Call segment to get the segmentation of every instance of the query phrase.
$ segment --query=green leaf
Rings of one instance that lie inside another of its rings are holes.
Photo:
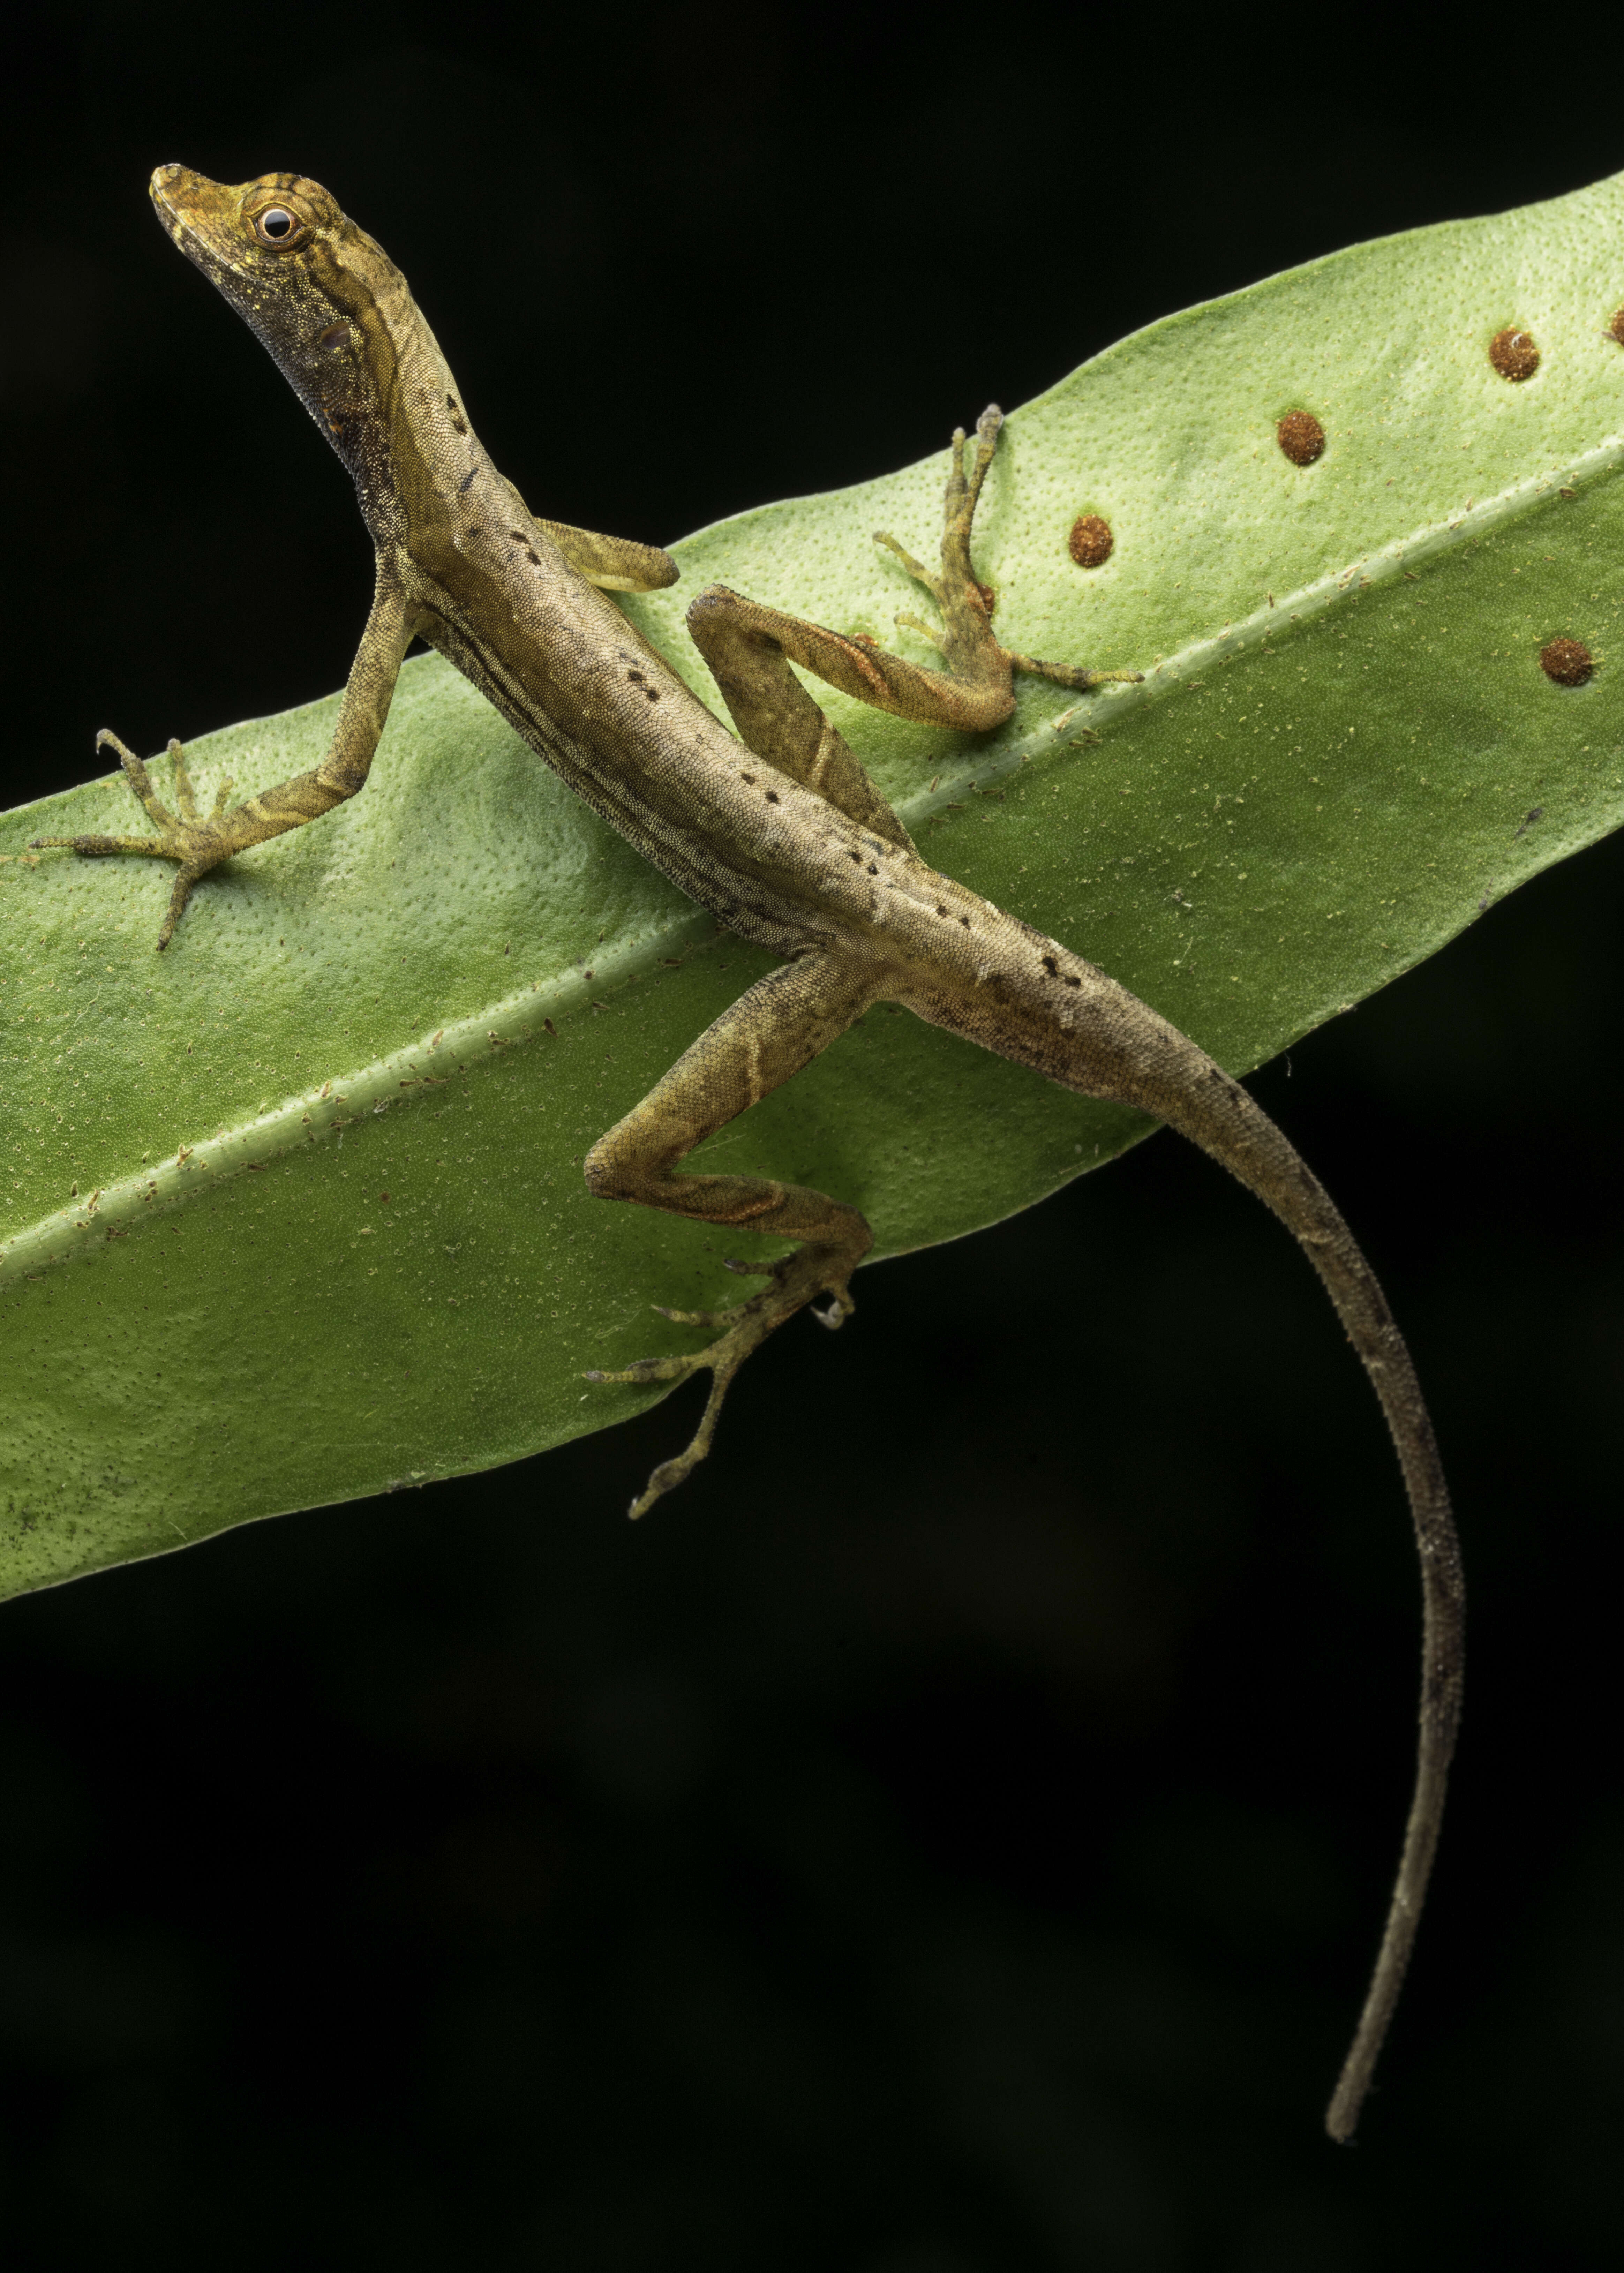
[[[433,656],[409,663],[367,792],[318,826],[242,858],[199,889],[167,956],[151,952],[171,877],[167,864],[29,854],[34,835],[140,825],[120,780],[97,782],[0,822],[0,1381],[4,1381],[0,1592],[32,1588],[264,1515],[500,1462],[624,1417],[656,1393],[587,1385],[581,1373],[684,1341],[650,1306],[702,1307],[726,1295],[721,1242],[692,1227],[585,1198],[580,1158],[763,964],[712,926],[575,802],[455,672]],[[1624,806],[1623,686],[1613,646],[1624,553],[1624,351],[1613,337],[1624,176],[1551,205],[1365,245],[1152,326],[1010,418],[982,512],[977,561],[1015,649],[1147,671],[1146,683],[1074,702],[1029,679],[1010,727],[983,742],[927,732],[825,698],[936,863],[1103,964],[1239,1072],[1431,953],[1524,878],[1616,825]],[[791,1086],[712,1140],[706,1155],[820,1185],[865,1209],[883,1256],[966,1232],[1028,1204],[1145,1133],[1135,1116],[1078,1099],[898,1013],[877,1010]],[[705,675],[680,626],[686,599],[710,580],[929,657],[891,619],[918,600],[872,531],[931,546],[945,459],[879,481],[748,514],[679,544],[682,586],[628,610],[703,693]],[[199,741],[193,770],[251,791],[317,761],[336,699]],[[1584,686],[1554,684],[1539,655],[1558,636],[1583,642],[1597,667]],[[1304,468],[1282,454],[1277,422],[1299,410],[1321,423],[1324,454]],[[1490,346],[1508,327],[1538,344],[1533,376],[1502,377]],[[1090,514],[1113,532],[1104,566],[1076,566],[1068,533]]]

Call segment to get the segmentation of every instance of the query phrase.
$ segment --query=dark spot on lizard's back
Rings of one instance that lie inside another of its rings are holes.
[[[862,861],[861,852],[854,850],[849,851],[848,856],[856,865],[862,866]]]
[[[469,431],[468,424],[462,413],[455,397],[447,393],[447,406],[451,414],[452,421],[455,430],[461,435],[466,435]]]
[[[961,915],[959,919],[961,925],[965,927],[970,927],[970,919],[966,916]]]
[[[757,778],[755,775],[741,772],[740,778],[746,785],[755,785]]]
[[[1108,522],[1097,514],[1079,515],[1069,532],[1068,551],[1072,560],[1079,568],[1091,569],[1102,566],[1110,556],[1114,547],[1114,536]]]
[[[1046,955],[1041,959],[1042,969],[1050,976],[1058,976],[1058,966],[1056,959],[1053,956]]]
[[[768,790],[765,793],[765,801],[777,805],[781,801],[777,792]]]
[[[867,873],[872,876],[877,875],[878,872],[877,865],[871,863],[868,865]]]
[[[1276,431],[1278,446],[1289,461],[1299,468],[1305,468],[1316,462],[1324,452],[1327,437],[1321,422],[1311,413],[1296,409],[1279,419]]]
[[[1581,642],[1569,637],[1560,637],[1547,643],[1540,651],[1540,666],[1549,679],[1557,685],[1568,687],[1577,687],[1587,684],[1594,673],[1595,664],[1590,651]]]
[[[1078,977],[1068,974],[1064,976],[1064,983],[1073,988],[1080,988],[1080,980]]]
[[[1520,383],[1532,377],[1540,367],[1540,352],[1531,336],[1519,326],[1508,326],[1497,333],[1490,343],[1488,352],[1492,365],[1501,377],[1511,383]]]

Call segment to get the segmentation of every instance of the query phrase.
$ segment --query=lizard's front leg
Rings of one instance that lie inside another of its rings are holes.
[[[658,1467],[629,1512],[639,1517],[706,1456],[726,1390],[745,1359],[778,1325],[823,1295],[828,1307],[815,1313],[826,1326],[838,1327],[853,1309],[847,1282],[872,1243],[871,1230],[859,1212],[816,1190],[758,1176],[677,1173],[677,1164],[701,1142],[799,1071],[851,1024],[876,996],[876,975],[831,955],[815,952],[772,971],[749,989],[691,1046],[642,1102],[593,1147],[583,1171],[594,1196],[635,1202],[704,1223],[800,1242],[797,1252],[772,1266],[730,1266],[772,1279],[766,1291],[728,1310],[711,1313],[663,1312],[676,1322],[722,1329],[718,1339],[695,1353],[643,1360],[620,1372],[589,1372],[590,1381],[633,1383],[675,1381],[702,1369],[711,1371],[712,1389],[698,1429],[684,1453]]]
[[[173,859],[179,868],[156,948],[167,947],[196,881],[233,853],[314,821],[364,787],[387,717],[402,659],[417,627],[418,611],[381,571],[371,613],[350,671],[332,745],[320,766],[252,797],[233,810],[225,809],[230,783],[220,784],[209,817],[199,816],[181,745],[170,741],[177,813],[171,813],[156,795],[143,761],[107,729],[98,733],[96,746],[116,749],[132,789],[159,831],[153,837],[91,834],[32,840],[35,848],[68,848],[90,858],[130,853]]]

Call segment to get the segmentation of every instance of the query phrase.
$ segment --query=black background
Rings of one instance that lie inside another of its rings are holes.
[[[1620,1310],[1620,845],[1562,866],[1255,1083],[1365,1237],[1416,1350],[1453,1474],[1475,1594],[1467,1738],[1421,1956],[1357,2149],[1333,2150],[1316,2127],[1371,1956],[1407,1793],[1416,1664],[1415,1579],[1390,1457],[1359,1372],[1289,1240],[1222,1174],[1168,1137],[999,1231],[862,1275],[859,1317],[837,1340],[798,1323],[751,1365],[709,1470],[635,1531],[620,1511],[689,1417],[680,1403],[539,1463],[257,1528],[0,1612],[0,2218],[10,2262],[49,2267],[819,2268],[819,2273],[1354,2273],[1365,2267],[1604,2266],[1621,2250],[1624,1834],[1614,1766]],[[648,11],[86,9],[12,32],[1,84],[7,802],[84,778],[102,723],[144,749],[339,685],[367,605],[369,557],[346,483],[262,352],[153,225],[145,176],[170,157],[229,181],[285,165],[321,177],[406,267],[494,455],[543,513],[659,542],[759,499],[849,482],[921,456],[992,396],[1012,406],[1143,321],[1358,238],[1563,192],[1624,165],[1603,19],[1547,16],[1498,38],[1365,11],[1188,27],[1164,15],[716,4]]]

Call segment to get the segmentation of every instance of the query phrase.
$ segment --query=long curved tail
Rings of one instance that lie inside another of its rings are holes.
[[[1447,1774],[1459,1723],[1463,1658],[1464,1598],[1459,1548],[1436,1442],[1411,1361],[1375,1276],[1331,1199],[1288,1140],[1246,1091],[1182,1032],[1107,974],[1060,944],[963,896],[960,925],[987,935],[964,949],[964,968],[949,977],[945,957],[936,955],[923,983],[912,975],[895,994],[928,1022],[946,1027],[1083,1094],[1135,1106],[1160,1118],[1216,1159],[1283,1219],[1315,1267],[1372,1380],[1395,1445],[1409,1497],[1420,1560],[1424,1624],[1418,1751],[1414,1792],[1384,1935],[1362,2013],[1327,2114],[1327,2131],[1340,2142],[1351,2137],[1403,1981],[1439,1839]],[[945,914],[958,886],[932,875],[937,916]]]
[[[1283,1219],[1315,1267],[1372,1383],[1395,1445],[1407,1489],[1420,1562],[1424,1623],[1417,1761],[1413,1795],[1383,1938],[1360,2018],[1327,2113],[1327,2129],[1339,2143],[1351,2138],[1402,1984],[1440,1835],[1447,1780],[1460,1719],[1464,1645],[1464,1593],[1459,1544],[1433,1430],[1410,1358],[1373,1272],[1326,1191],[1283,1134],[1245,1091],[1184,1037],[1150,1012],[1161,1032],[1152,1051],[1139,1056],[1131,1097],[1215,1158]]]

